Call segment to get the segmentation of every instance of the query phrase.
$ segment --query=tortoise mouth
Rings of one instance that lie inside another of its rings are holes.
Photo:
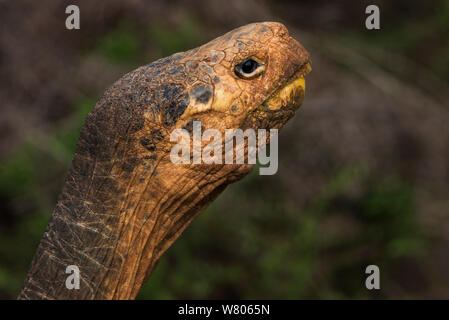
[[[296,110],[300,107],[304,99],[305,91],[305,75],[311,72],[311,66],[309,62],[308,62],[303,65],[279,88],[267,99],[261,105],[263,109],[268,110],[274,111],[283,108],[287,108]]]

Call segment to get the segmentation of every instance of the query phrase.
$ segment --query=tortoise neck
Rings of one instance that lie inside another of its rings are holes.
[[[168,160],[162,159],[154,166],[135,166],[132,171],[124,165],[129,161],[98,162],[77,154],[68,173],[64,187],[32,263],[19,299],[134,299],[145,282],[149,277],[163,254],[202,210],[237,176],[240,169],[236,166],[206,166],[193,171],[173,164]],[[70,265],[79,269],[79,288],[69,288],[66,281],[73,274],[65,272]],[[230,171],[236,171],[235,175],[228,175]]]

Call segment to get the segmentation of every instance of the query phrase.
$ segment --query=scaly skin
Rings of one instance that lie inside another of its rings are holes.
[[[236,29],[198,48],[182,53],[178,53],[137,69],[125,75],[107,90],[87,117],[78,142],[76,152],[61,194],[34,258],[19,299],[134,299],[152,272],[161,256],[203,209],[215,199],[227,185],[244,177],[254,166],[245,164],[240,165],[172,164],[169,155],[173,144],[168,137],[175,128],[191,128],[193,120],[201,120],[202,127],[219,129],[222,133],[227,128],[281,128],[293,115],[302,102],[304,94],[303,76],[310,71],[309,56],[303,47],[289,35],[286,28],[278,23],[266,22],[252,24]],[[234,72],[234,66],[249,56],[265,63],[265,70],[262,76],[250,80],[239,78]],[[65,270],[68,265],[77,265],[80,270],[80,289],[67,290],[65,283],[67,276]]]

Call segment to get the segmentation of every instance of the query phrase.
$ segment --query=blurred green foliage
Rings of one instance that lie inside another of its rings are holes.
[[[118,26],[106,34],[104,36],[99,42],[97,49],[100,55],[101,55],[114,63],[129,64],[136,64],[136,62],[139,58],[139,44],[140,42],[134,26],[129,21],[122,21]]]
[[[406,5],[393,2],[386,2],[381,8],[381,28],[382,32],[367,31],[362,28],[347,32],[347,35],[361,48],[365,51],[382,49],[388,52],[393,52],[418,62],[421,65],[428,67],[443,80],[449,82],[449,41],[446,40],[449,38],[449,1],[445,0],[434,1],[430,7],[431,9],[430,13],[424,12],[416,12],[414,15],[409,12],[413,8]],[[402,12],[399,17],[395,16],[398,12]],[[416,15],[423,15],[417,18]]]
[[[149,62],[144,60],[146,59],[147,50],[151,53],[152,59],[157,59],[163,57],[198,46],[203,40],[198,27],[190,17],[182,20],[180,25],[175,28],[169,28],[164,22],[156,22],[152,24],[147,28],[143,29],[127,20],[123,20],[115,27],[104,35],[94,50],[98,54],[110,62],[130,67],[135,67]]]
[[[161,49],[160,56],[164,57],[177,52],[184,51],[188,49],[193,48],[201,44],[202,40],[203,40],[197,24],[191,18],[182,19],[180,26],[174,30],[169,28],[162,23],[157,23],[150,26],[148,33],[149,41],[153,42],[154,46]]]

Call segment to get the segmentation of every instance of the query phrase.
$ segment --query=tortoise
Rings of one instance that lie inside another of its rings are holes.
[[[279,129],[294,115],[304,98],[304,76],[312,70],[308,52],[290,36],[286,27],[278,22],[262,22],[247,25],[233,30],[197,48],[169,56],[129,72],[107,89],[86,118],[65,183],[42,239],[38,247],[18,299],[134,299],[143,285],[150,276],[161,256],[191,222],[230,184],[241,179],[252,170],[254,164],[173,164],[169,156],[173,143],[169,138],[172,131],[179,128],[191,129],[193,121],[201,121],[202,126],[223,131],[228,128]],[[79,271],[80,288],[67,288],[67,266],[77,266]]]

